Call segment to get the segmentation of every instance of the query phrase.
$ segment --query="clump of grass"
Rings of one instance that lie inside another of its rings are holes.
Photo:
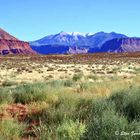
[[[113,94],[109,99],[113,101],[116,105],[116,108],[118,112],[120,112],[127,117],[129,121],[132,121],[136,119],[137,120],[139,120],[140,116],[140,101],[139,103],[140,97],[140,87],[132,87],[132,89],[122,90]]]
[[[5,80],[2,84],[3,87],[10,86],[17,85],[17,83],[13,81],[7,80]]]
[[[68,87],[72,87],[74,84],[75,83],[71,80],[67,80],[64,82],[64,86]]]
[[[21,139],[24,133],[25,127],[26,126],[13,120],[3,120],[5,121],[0,121],[0,139],[3,140],[13,140],[11,139],[16,140]]]
[[[77,73],[79,74],[74,74],[72,79],[74,80],[72,81],[76,81],[81,80],[82,76],[83,78],[83,73]]]
[[[95,81],[99,79],[100,78],[96,75],[89,75],[87,78],[91,79]]]
[[[48,67],[47,71],[54,71],[54,68],[50,67]]]
[[[48,83],[51,87],[56,88],[61,88],[68,87],[72,87],[74,85],[74,81],[70,79],[66,79],[68,80],[54,80]]]
[[[13,98],[10,90],[6,88],[0,88],[0,104],[9,104],[13,102]]]
[[[49,108],[49,104],[45,102],[41,101],[42,102],[33,102],[29,104],[28,103],[28,107],[29,113],[33,113],[31,112],[36,113],[37,113],[41,112],[45,109]]]
[[[128,94],[126,90],[121,90],[119,91],[120,90],[116,91],[113,93],[112,94],[109,98],[109,99],[107,100],[112,101],[115,103],[116,110],[120,112],[124,111],[123,110],[123,107],[125,103],[125,100],[128,96]]]
[[[38,126],[34,126],[33,129],[33,133],[36,137],[38,139],[43,140],[47,139],[50,140],[55,137],[56,139],[56,137],[52,129],[52,128],[45,124],[40,121],[40,125]]]
[[[116,136],[115,133],[117,131],[121,132],[122,131],[126,131],[127,133],[128,127],[128,122],[126,118],[122,116],[120,116],[113,110],[106,110],[104,111],[99,115],[100,114],[96,114],[96,117],[95,115],[91,121],[90,120],[88,131],[86,135],[86,138],[89,139],[97,139],[95,140],[106,139],[110,140],[115,139],[113,140],[121,139],[126,140],[129,138],[126,136],[122,137],[120,136]]]
[[[85,90],[85,92],[91,89],[91,84],[87,82],[82,82],[80,83],[79,84],[79,88],[77,90],[78,93],[84,92]]]
[[[59,139],[66,140],[80,140],[83,136],[86,131],[86,126],[85,124],[80,122],[77,120],[75,122],[71,120],[70,120],[63,122],[62,125],[60,125],[58,126],[56,131],[57,131]]]
[[[91,110],[93,106],[93,102],[95,102],[91,99],[79,99],[79,100],[76,106],[74,113],[74,118],[76,119],[77,118],[83,122],[89,121],[88,120],[90,117],[90,113],[91,115],[92,110]]]
[[[21,85],[17,87],[13,90],[13,97],[15,101],[15,103],[21,103],[26,104],[31,102],[40,101],[45,101],[47,97],[47,93],[48,91],[47,85],[42,83],[39,83],[35,84]]]
[[[115,139],[117,138],[115,134],[115,131],[122,131],[126,130],[128,126],[128,122],[126,118],[122,116],[118,116],[120,115],[116,113],[115,108],[115,104],[113,102],[109,102],[105,99],[98,100],[93,103],[92,111],[88,124],[88,130],[86,135],[84,136],[88,139],[95,139],[100,140],[101,138],[104,139],[109,139],[107,140]]]
[[[123,109],[124,115],[127,116],[128,120],[133,121],[135,120],[140,121],[140,101],[139,103],[140,99],[140,87],[134,87],[136,88],[131,88],[133,89],[129,90],[129,94],[127,98],[126,99]]]
[[[50,82],[49,81],[49,85],[55,88],[62,87],[64,86],[64,80],[54,80]]]

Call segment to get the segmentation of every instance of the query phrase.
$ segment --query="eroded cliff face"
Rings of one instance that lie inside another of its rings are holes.
[[[104,44],[103,45],[100,50],[100,52],[135,52],[140,51],[140,38],[122,38],[118,39],[115,39],[108,41]]]
[[[14,37],[8,33],[1,29],[0,30],[0,55],[16,54],[36,54],[36,52],[31,49],[28,42],[21,41]]]
[[[10,40],[0,39],[0,55],[15,54],[35,54],[35,53],[30,47],[28,42],[26,42],[15,40]]]
[[[122,45],[121,46],[124,52],[133,52],[140,51],[140,38],[125,38],[127,39],[122,39]]]

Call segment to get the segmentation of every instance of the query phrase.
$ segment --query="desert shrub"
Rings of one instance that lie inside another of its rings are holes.
[[[115,105],[114,103],[110,101],[109,103],[106,98],[104,99],[98,99],[93,101],[91,108],[90,115],[87,122],[88,128],[88,130],[86,134],[85,133],[85,138],[86,140],[91,139],[96,140],[105,139],[110,140],[115,138],[115,131],[120,130],[124,130],[126,124],[126,128],[127,126],[127,120],[124,118],[119,116],[115,111]]]
[[[74,81],[70,79],[66,79],[68,80],[55,80],[48,82],[49,85],[54,88],[59,88],[66,87],[70,87],[74,85]]]
[[[36,84],[23,85],[16,87],[13,91],[13,97],[16,103],[24,103],[22,104],[38,101],[45,101],[47,97],[47,93],[48,89],[47,91],[48,86],[45,84],[40,83]]]
[[[130,132],[131,131],[139,132],[140,130],[140,121],[138,121],[134,120],[134,121],[130,123],[129,128]],[[139,137],[140,137],[140,136],[139,135]]]
[[[74,121],[70,120],[64,120],[64,121],[56,126],[57,125],[48,125],[47,123],[43,123],[41,122],[39,126],[37,126],[33,127],[33,132],[35,136],[39,139],[44,140],[53,140],[51,139],[58,140],[80,140],[83,136],[86,131],[86,126],[85,124],[78,121],[79,120]]]
[[[95,80],[95,81],[99,79],[100,78],[96,75],[92,75],[92,74],[87,77],[87,78]]]
[[[79,85],[80,87],[78,92],[82,92],[87,90],[91,88],[91,86],[92,88],[91,83],[85,82],[81,82]]]
[[[126,117],[127,115],[128,120],[131,121],[135,120],[135,119],[139,121],[140,119],[140,101],[139,103],[140,99],[140,89],[139,87],[135,87],[129,91],[129,94],[125,101],[125,103],[123,107],[123,112]]]
[[[115,103],[116,110],[119,112],[122,112],[123,111],[123,107],[126,101],[126,98],[128,98],[128,94],[126,90],[120,90],[116,91],[113,93],[112,94],[109,98],[108,101],[111,101]]]
[[[91,139],[95,140],[94,139],[98,140],[102,139],[113,140],[111,139],[118,140],[138,140],[140,137],[140,136],[137,135],[132,137],[131,134],[132,133],[134,132],[139,133],[140,129],[139,122],[140,124],[139,117],[139,111],[140,113],[139,107],[140,109],[139,103],[140,97],[139,99],[139,94],[140,88],[138,87],[133,87],[135,88],[124,90],[120,90],[115,92],[115,94],[114,94],[108,98],[104,99],[103,98],[101,99],[95,100],[90,108],[91,110],[89,118],[87,122],[88,128],[88,130],[86,134],[85,133],[85,138],[86,140]],[[124,132],[122,131],[130,133],[129,135],[121,135],[121,132]],[[119,135],[115,135],[116,130],[117,131],[119,132]]]
[[[57,131],[58,138],[61,140],[80,140],[83,136],[86,131],[86,126],[85,124],[78,121],[78,120],[74,122],[75,121],[69,120],[68,121],[64,121],[61,125],[58,126],[56,131]]]
[[[1,88],[0,91],[0,104],[7,103],[12,103],[13,101],[13,100],[10,90],[6,88]]]
[[[52,131],[52,127],[50,127],[47,125],[41,122],[40,121],[40,125],[38,126],[34,126],[33,129],[33,134],[40,140],[47,140],[45,139],[49,140],[56,139],[56,137],[53,130]]]
[[[32,102],[26,106],[28,106],[28,109],[29,113],[33,113],[31,112],[37,113],[41,112],[45,109],[49,108],[49,104],[48,103],[43,101],[38,101],[40,102]]]
[[[129,124],[129,128],[128,132],[129,132],[131,137],[130,140],[139,140],[140,138],[140,133],[139,135],[140,129],[140,121],[138,121],[134,120],[133,122]]]
[[[115,103],[117,111],[121,113],[126,116],[129,121],[132,121],[136,119],[137,120],[139,120],[140,116],[140,101],[139,103],[140,97],[140,88],[138,87],[133,87],[133,88],[125,90],[123,90],[119,91],[112,95],[109,99],[110,101],[110,99]]]
[[[93,106],[93,100],[91,99],[80,99],[77,104],[75,110],[74,114],[76,115],[74,115],[75,119],[77,118],[83,122],[88,121],[89,118],[91,113],[91,110]]]
[[[46,109],[42,109],[42,111],[41,111],[36,114],[31,114],[29,119],[39,119],[43,122],[48,124],[49,125],[57,125],[63,122],[65,118],[66,119],[77,119],[75,112],[76,108],[77,105],[79,101],[79,96],[78,98],[76,94],[69,93],[66,89],[66,92],[63,88],[63,90],[57,91],[57,93],[52,93],[55,92],[50,90],[50,93],[47,98],[46,101],[48,103],[48,107]]]
[[[7,80],[3,82],[2,85],[2,86],[7,87],[5,86],[10,86],[17,85],[17,83],[13,81],[11,81]]]
[[[128,137],[126,136],[123,137],[119,135],[118,136],[116,135],[115,134],[116,131],[121,132],[121,131],[125,131],[127,132],[128,127],[128,123],[127,119],[122,116],[120,116],[113,110],[106,110],[101,112],[99,113],[101,114],[94,114],[92,115],[96,115],[91,118],[91,119],[88,126],[88,131],[86,135],[85,134],[86,139],[101,140],[101,139],[106,140],[128,140]]]
[[[75,110],[76,102],[65,99],[65,102],[63,99],[59,99],[56,105],[51,105],[50,103],[50,107],[41,111],[40,113],[35,114],[32,116],[30,117],[32,118],[41,119],[41,121],[48,124],[49,125],[55,125],[53,124],[57,125],[63,122],[63,120],[71,118],[73,118],[73,116],[75,116],[74,112]],[[71,105],[70,103],[71,101]]]
[[[81,79],[83,77],[83,73],[77,73],[79,74],[74,74],[72,79],[74,80],[72,81],[77,81]]]
[[[54,80],[50,82],[49,81],[49,85],[55,88],[63,87],[64,85],[64,80]]]
[[[0,121],[0,139],[3,140],[17,140],[22,138],[25,128],[25,125],[21,124],[18,123],[18,122],[11,120],[7,120],[3,121]]]
[[[64,86],[68,87],[72,87],[74,84],[75,83],[71,80],[67,80],[64,82]]]
[[[90,113],[97,115],[95,114],[100,115],[101,115],[103,111],[104,112],[106,110],[115,110],[115,104],[114,103],[110,101],[109,103],[107,100],[107,98],[98,98],[93,101],[92,109],[91,107],[92,112]]]

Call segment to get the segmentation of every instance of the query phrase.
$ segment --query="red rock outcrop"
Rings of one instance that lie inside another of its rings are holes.
[[[0,55],[16,54],[36,54],[36,52],[31,49],[28,42],[21,41],[14,37],[8,33],[1,29],[0,30]]]

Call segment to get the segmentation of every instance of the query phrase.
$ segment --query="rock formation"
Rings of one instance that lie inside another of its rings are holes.
[[[21,41],[11,35],[3,30],[3,29],[0,28],[0,55],[15,54],[35,54],[37,53],[33,51],[30,47],[28,42]]]
[[[99,51],[100,52],[136,52],[140,51],[140,38],[118,38],[120,39],[115,39],[108,41],[104,44],[103,45]]]

